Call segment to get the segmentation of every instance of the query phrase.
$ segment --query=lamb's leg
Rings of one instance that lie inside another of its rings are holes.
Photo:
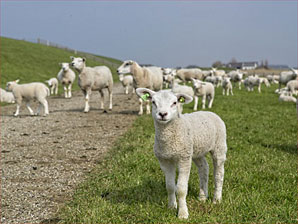
[[[89,112],[90,108],[89,103],[89,99],[91,94],[91,90],[83,90],[83,92],[85,99],[85,106],[84,111],[85,113]]]
[[[28,103],[27,101],[26,106],[30,113],[30,115],[34,115],[34,113],[30,106],[29,101]]]
[[[52,85],[51,90],[51,95],[55,94],[54,93],[54,87],[56,86]]]
[[[200,182],[200,187],[199,200],[202,201],[206,201],[206,200],[208,197],[208,186],[209,170],[209,166],[207,161],[205,157],[200,158],[194,159],[193,160],[196,165],[198,169],[199,176]]]
[[[230,91],[232,96],[233,96],[233,92],[231,87]]]
[[[202,98],[202,109],[205,109],[206,97],[206,95],[203,95]]]
[[[103,90],[101,90],[99,91],[100,95],[100,109],[104,110],[104,94]]]
[[[212,155],[214,170],[214,178],[215,188],[213,202],[214,203],[220,202],[222,198],[222,189],[224,177],[224,168],[225,156],[219,157],[214,156],[216,155]]]
[[[72,97],[71,88],[72,90],[72,85],[71,82],[68,86],[68,94],[67,92],[68,98],[70,98]]]
[[[58,93],[58,86],[56,84],[55,89],[55,95],[59,94]]]
[[[150,114],[151,113],[150,110],[150,101],[148,100],[146,100],[146,114]]]
[[[14,115],[14,116],[18,116],[19,114],[19,112],[21,104],[17,102],[17,103],[16,107],[17,105],[16,111]]]
[[[198,103],[198,96],[194,96],[194,110],[197,111]]]
[[[132,87],[132,93],[135,93],[135,89],[136,88]]]
[[[65,98],[68,98],[67,89],[66,85],[63,85]]]
[[[178,207],[178,218],[180,218],[187,219],[189,215],[188,212],[187,204],[186,203],[186,199],[188,187],[188,182],[190,173],[191,165],[191,160],[190,158],[188,159],[179,161],[178,164],[178,172],[179,172],[177,184],[177,194],[179,206]]]
[[[143,113],[143,100],[139,98],[139,113],[137,114],[142,115]]]
[[[259,84],[258,87],[258,92],[261,93],[261,84]]]
[[[48,115],[49,114],[48,103],[46,99],[43,99],[41,102],[42,106],[43,104],[44,110],[44,116]]]
[[[125,93],[127,96],[128,92],[128,86],[129,88],[128,84],[125,88]]]
[[[239,90],[241,90],[241,80],[239,83]]]
[[[213,103],[214,97],[215,96],[209,96],[209,101],[208,108],[211,108]]]
[[[113,89],[109,90],[109,110],[112,110],[112,101],[113,95],[112,90]]]
[[[166,188],[168,193],[168,207],[171,208],[177,208],[177,205],[175,193],[176,188],[175,183],[176,172],[176,168],[174,163],[166,160],[160,159],[159,160],[160,166],[165,175],[166,184]]]
[[[223,90],[222,94],[225,95],[225,88],[223,88]]]
[[[229,87],[227,90],[227,96],[229,96]]]

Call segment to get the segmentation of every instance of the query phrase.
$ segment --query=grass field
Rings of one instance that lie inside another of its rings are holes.
[[[164,176],[153,153],[154,133],[153,121],[150,115],[145,115],[138,118],[131,129],[124,136],[119,139],[111,151],[97,166],[84,183],[77,188],[72,201],[68,202],[58,215],[62,223],[184,223],[297,223],[297,118],[296,105],[292,103],[282,103],[278,101],[278,97],[274,92],[275,86],[264,89],[262,94],[235,89],[234,96],[227,97],[221,95],[221,88],[216,90],[216,96],[212,110],[222,117],[227,127],[228,154],[225,166],[225,177],[223,189],[223,200],[221,204],[214,205],[211,201],[213,192],[212,164],[208,155],[210,170],[209,192],[210,199],[205,203],[199,203],[198,198],[199,189],[198,176],[195,166],[192,167],[187,200],[190,216],[188,220],[178,220],[176,211],[167,209],[167,197]],[[191,112],[193,102],[185,107],[185,112]]]
[[[25,83],[38,81],[43,82],[49,78],[56,77],[60,69],[59,63],[64,62],[70,62],[70,56],[78,57],[82,55],[75,55],[71,52],[53,47],[7,38],[1,37],[0,41],[1,47],[1,66],[0,70],[1,78],[1,88],[5,88],[6,82],[11,81],[16,79],[20,79],[20,83]],[[91,59],[87,59],[87,66],[97,66],[101,64]],[[114,81],[119,81],[118,76],[115,68],[110,67],[113,74]],[[103,57],[105,60],[109,60],[114,63],[122,63],[115,59]],[[79,89],[79,88],[76,80],[73,86],[74,91]],[[60,85],[59,92],[62,93],[62,85]]]

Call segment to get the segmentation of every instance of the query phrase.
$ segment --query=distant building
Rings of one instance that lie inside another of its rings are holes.
[[[228,68],[237,69],[247,70],[256,69],[258,66],[258,62],[233,62],[226,64],[227,69]]]

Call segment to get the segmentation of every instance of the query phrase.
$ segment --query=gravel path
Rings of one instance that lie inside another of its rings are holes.
[[[61,96],[57,97],[53,96],[49,97],[49,103],[50,115],[46,117],[36,117],[30,116],[28,111],[23,105],[20,111],[20,117],[16,118],[12,116],[16,108],[15,104],[1,108],[1,223],[38,223],[54,221],[56,213],[66,200],[70,199],[73,191],[77,184],[83,181],[87,173],[101,160],[117,138],[129,128],[137,116],[138,103],[136,95],[124,95],[122,86],[118,83],[114,85],[113,111],[106,113],[99,109],[99,94],[95,91],[91,97],[91,111],[87,114],[82,112],[84,104],[82,92],[74,92],[72,99],[65,99]],[[31,108],[38,108],[34,103]]]

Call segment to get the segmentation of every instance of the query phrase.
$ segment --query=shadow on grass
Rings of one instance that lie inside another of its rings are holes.
[[[273,148],[289,153],[293,154],[297,154],[298,152],[297,144],[268,144],[262,143],[261,145],[264,147],[269,148]]]

